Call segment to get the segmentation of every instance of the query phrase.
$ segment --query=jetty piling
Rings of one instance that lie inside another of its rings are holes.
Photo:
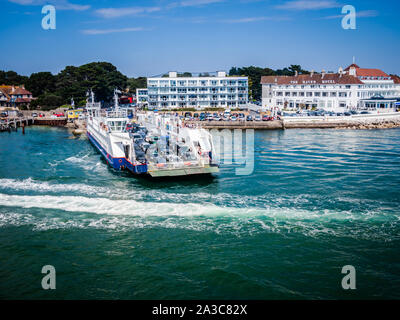
[[[11,132],[12,130],[17,131],[18,127],[27,126],[31,124],[33,124],[34,121],[32,117],[25,117],[23,118],[11,118],[1,119],[0,122],[0,131],[6,131]]]

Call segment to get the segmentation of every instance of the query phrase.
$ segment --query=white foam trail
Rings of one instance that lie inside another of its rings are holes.
[[[15,191],[25,191],[48,192],[52,193],[67,192],[76,192],[88,195],[95,195],[103,193],[103,194],[108,193],[109,189],[101,187],[97,187],[84,184],[54,184],[44,181],[36,181],[30,178],[24,180],[8,179],[0,179],[0,190],[5,190],[7,189]]]
[[[131,200],[121,200],[105,198],[95,198],[79,196],[56,196],[44,195],[34,196],[0,194],[0,206],[30,208],[37,208],[61,210],[69,212],[83,212],[107,215],[119,215],[140,216],[144,217],[151,216],[180,216],[184,217],[197,216],[214,216],[237,217],[265,217],[273,219],[277,221],[314,221],[325,222],[335,220],[368,220],[374,218],[374,215],[355,215],[350,212],[325,210],[321,211],[313,210],[314,211],[291,208],[268,207],[264,208],[242,208],[219,206],[213,204],[191,203],[157,202],[151,202]]]
[[[273,233],[300,233],[306,236],[315,237],[323,235],[361,239],[370,239],[388,242],[398,239],[397,231],[400,222],[397,216],[385,217],[387,221],[377,220],[375,215],[360,215],[354,216],[351,212],[319,211],[300,210],[293,208],[241,208],[223,207],[210,204],[151,202],[146,202],[131,200],[114,200],[106,198],[93,198],[78,196],[51,196],[47,195],[37,196],[9,195],[0,193],[0,227],[11,226],[32,225],[34,230],[41,230],[75,228],[88,229],[86,228],[128,230],[139,228],[157,228],[184,229],[202,232],[211,232],[219,234],[233,234],[237,236],[246,236],[264,232]],[[43,211],[28,211],[33,208],[59,210],[65,212]],[[90,214],[99,214],[96,217]],[[20,212],[22,207],[24,211]]]
[[[87,212],[99,214],[142,216],[184,216],[215,215],[246,214],[263,214],[264,211],[259,209],[252,209],[226,208],[213,205],[205,205],[193,203],[185,204],[161,202],[141,202],[134,200],[114,200],[106,198],[92,198],[80,196],[51,196],[47,195],[39,196],[29,196],[0,194],[0,206],[32,208],[57,209],[72,212]]]

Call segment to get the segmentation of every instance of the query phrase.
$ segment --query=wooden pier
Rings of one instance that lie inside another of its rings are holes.
[[[27,126],[32,125],[35,121],[33,117],[25,117],[21,118],[1,118],[0,121],[0,131],[6,131],[10,132],[13,131],[17,131],[18,126],[19,127],[23,127]]]

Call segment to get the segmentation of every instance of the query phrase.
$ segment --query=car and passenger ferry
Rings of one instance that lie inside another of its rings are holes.
[[[92,91],[87,104],[87,134],[89,139],[113,168],[117,170],[127,170],[137,175],[149,175],[153,177],[179,176],[212,174],[219,172],[218,163],[211,135],[207,130],[199,128],[186,128],[178,117],[166,116],[151,112],[137,114],[134,108],[127,107],[121,108],[118,103],[118,90],[114,91],[114,107],[108,111],[101,108],[100,103],[96,103]]]

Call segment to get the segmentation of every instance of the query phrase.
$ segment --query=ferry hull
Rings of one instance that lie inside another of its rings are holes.
[[[216,166],[210,166],[210,167],[188,168],[177,169],[161,170],[153,170],[155,171],[149,170],[149,172],[148,172],[150,176],[155,178],[162,177],[175,177],[179,176],[198,175],[205,175],[219,172],[219,168]]]
[[[132,172],[134,174],[147,174],[148,172],[147,165],[134,165],[129,161],[125,158],[117,158],[113,157],[109,154],[106,151],[94,137],[88,132],[87,133],[88,138],[91,142],[102,155],[107,160],[108,164],[116,170],[128,170]]]

